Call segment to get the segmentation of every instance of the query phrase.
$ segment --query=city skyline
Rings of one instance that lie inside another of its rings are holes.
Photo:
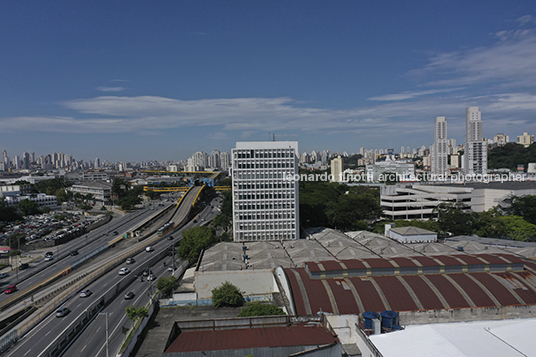
[[[44,153],[65,152],[86,162],[98,157],[110,161],[184,160],[196,151],[230,151],[236,141],[267,141],[274,133],[277,141],[299,141],[302,153],[325,148],[333,152],[358,152],[359,148],[390,148],[430,146],[433,142],[434,117],[445,116],[449,122],[449,137],[464,143],[465,108],[479,106],[485,123],[482,135],[491,139],[500,132],[513,138],[536,130],[533,114],[536,94],[533,84],[536,77],[536,23],[531,4],[515,4],[505,1],[475,4],[458,1],[443,3],[389,3],[344,1],[334,5],[318,1],[254,3],[187,3],[171,1],[133,4],[127,2],[53,5],[35,1],[7,3],[0,14],[1,46],[5,50],[0,62],[3,71],[0,86],[0,145],[13,156],[28,152]]]

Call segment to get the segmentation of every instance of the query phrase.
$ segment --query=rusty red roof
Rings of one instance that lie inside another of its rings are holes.
[[[191,331],[181,332],[164,353],[183,352],[206,351],[228,350],[280,346],[307,346],[328,345],[338,343],[338,339],[326,330],[323,326],[317,325],[298,324],[284,327],[274,327],[218,330],[204,331]]]
[[[297,315],[313,315],[320,311],[338,314],[353,314],[368,311],[381,311],[390,309],[398,311],[431,310],[438,309],[524,305],[536,305],[536,274],[530,271],[453,273],[409,275],[388,275],[361,277],[355,276],[342,279],[313,279],[301,268],[285,269],[290,284]]]

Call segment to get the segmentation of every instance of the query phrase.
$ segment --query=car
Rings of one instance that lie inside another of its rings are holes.
[[[173,240],[174,238],[174,237],[170,235],[170,237],[169,235],[167,239],[169,240]]]
[[[78,250],[74,250],[72,251],[71,251],[70,255],[73,256],[75,256],[79,254]]]
[[[197,223],[197,220],[194,220],[193,223]]]
[[[130,269],[126,267],[124,267],[120,269],[119,274],[120,275],[125,275],[129,273],[130,271]]]
[[[118,235],[118,233],[119,232],[115,231],[114,230],[113,235]]]
[[[6,273],[0,273],[0,279],[3,279],[5,278],[10,274]]]
[[[24,270],[28,268],[29,268],[29,264],[28,263],[24,263],[20,265],[19,270]]]
[[[173,266],[169,266],[167,269],[168,272],[174,272],[174,270]]]
[[[142,274],[144,276],[148,276],[150,273],[150,269],[148,268],[144,270]]]
[[[52,261],[53,260],[53,256],[45,256],[45,259],[43,260],[48,261]]]
[[[124,299],[132,299],[134,297],[134,293],[131,291],[127,292],[124,296]]]
[[[129,258],[126,259],[126,264],[131,264],[135,262],[134,258],[129,257]]]
[[[89,296],[93,293],[88,289],[85,289],[80,292],[80,297],[84,298]]]
[[[50,251],[45,253],[45,257],[49,256],[53,256],[54,255],[53,252]]]
[[[4,292],[6,294],[10,294],[16,292],[18,290],[16,285],[12,285],[8,286]]]
[[[59,308],[61,309],[56,310],[56,317],[60,318],[65,316],[71,312],[71,310],[65,307]]]
[[[154,274],[150,274],[147,278],[148,281],[152,281],[156,279],[156,276]]]
[[[151,246],[147,246],[145,250],[147,251],[145,252],[150,252],[154,251],[154,248]]]

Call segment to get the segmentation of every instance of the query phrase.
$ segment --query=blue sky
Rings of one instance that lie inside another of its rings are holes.
[[[364,0],[340,1],[121,1],[17,1],[3,2],[0,12],[0,146],[12,157],[27,151],[40,155],[55,152],[71,153],[77,159],[91,160],[97,157],[111,161],[182,160],[196,151],[230,150],[237,141],[269,140],[274,132],[277,140],[298,140],[300,152],[318,150],[357,152],[360,147],[377,149],[429,146],[433,141],[434,117],[445,114],[448,122],[448,136],[464,142],[465,107],[480,106],[486,138],[501,132],[510,135],[511,142],[524,131],[536,135],[536,9],[534,1],[395,1]]]

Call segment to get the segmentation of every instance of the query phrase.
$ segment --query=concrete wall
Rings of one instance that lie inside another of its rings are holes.
[[[496,320],[526,318],[536,318],[536,305],[515,305],[513,306],[478,308],[451,309],[441,310],[417,311],[405,311],[399,312],[399,324],[403,326],[405,325],[438,323],[476,321]]]
[[[261,295],[270,294],[278,290],[274,290],[274,277],[271,270],[244,270],[240,271],[221,271],[195,272],[195,282],[194,284],[198,299],[207,299],[212,297],[212,289],[220,287],[224,282],[228,281],[239,288],[245,296],[250,295]]]
[[[395,232],[391,230],[389,230],[388,235],[389,233],[389,237],[403,243],[424,242],[433,242],[437,241],[437,234],[419,235],[402,235]]]
[[[288,356],[299,353],[300,356],[315,357],[340,357],[342,354],[342,349],[340,344],[335,344],[333,345],[324,347],[310,346],[298,346],[276,347],[251,348],[247,349],[208,351],[191,352],[165,353],[162,355],[165,357],[229,357],[242,357],[250,355],[252,356],[259,357]]]

